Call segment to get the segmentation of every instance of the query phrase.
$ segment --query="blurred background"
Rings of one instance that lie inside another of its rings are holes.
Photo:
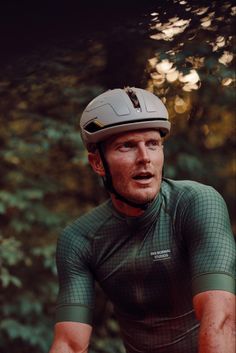
[[[234,234],[236,230],[234,215],[235,183],[235,26],[236,5],[234,1],[193,1],[187,0],[147,1],[121,1],[112,5],[102,0],[85,5],[83,1],[49,1],[10,0],[1,6],[0,19],[0,236],[0,353],[47,353],[52,340],[55,303],[58,290],[54,254],[58,235],[65,225],[107,198],[100,181],[92,172],[87,162],[86,152],[81,142],[78,125],[81,113],[90,100],[107,89],[128,86],[136,86],[147,89],[161,97],[169,109],[172,126],[172,132],[165,144],[165,177],[179,179],[191,179],[212,185],[222,194],[228,206]],[[97,286],[97,295],[94,330],[90,353],[120,353],[125,352],[119,336],[119,329],[112,311],[112,306]]]

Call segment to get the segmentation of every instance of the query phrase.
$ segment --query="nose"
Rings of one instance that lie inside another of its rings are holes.
[[[137,163],[144,163],[142,164],[150,163],[150,159],[149,152],[145,144],[143,143],[138,146],[137,153]]]

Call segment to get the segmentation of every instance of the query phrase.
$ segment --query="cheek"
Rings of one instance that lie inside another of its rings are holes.
[[[164,153],[163,148],[162,148],[159,154],[159,158],[163,164],[164,161]]]
[[[159,163],[162,167],[164,163],[164,155],[163,151],[160,155],[159,159]]]
[[[133,170],[133,163],[131,163],[127,162],[127,158],[123,158],[121,157],[114,163],[110,163],[109,165],[110,171],[114,184],[119,184],[126,185],[127,181],[129,180]]]
[[[153,157],[152,160],[153,165],[155,165],[155,166],[160,168],[160,166],[161,168],[164,162],[164,154],[165,153],[161,152],[157,154],[155,154],[151,157]]]
[[[107,160],[111,173],[113,172],[115,173],[119,172],[118,173],[122,174],[124,170],[128,170],[127,171],[133,167],[134,165],[134,161],[131,157],[119,155],[119,157],[114,157]]]

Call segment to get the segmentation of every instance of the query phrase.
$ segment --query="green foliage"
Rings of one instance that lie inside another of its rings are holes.
[[[23,254],[20,248],[21,244],[21,243],[14,238],[8,238],[4,239],[1,235],[0,237],[0,257],[1,261],[0,276],[0,282],[2,283],[2,287],[5,288],[9,286],[11,284],[17,287],[21,287],[22,285],[21,279],[11,274],[10,269],[12,267],[22,260],[23,256]]]
[[[176,1],[163,13],[163,4],[157,2],[153,9],[162,25],[168,25],[170,19],[178,16],[180,20],[192,17],[189,27],[169,41],[162,39],[154,40],[147,37],[156,33],[155,22],[144,7],[141,14],[125,23],[120,18],[108,32],[106,26],[99,32],[88,29],[89,34],[83,33],[85,40],[76,34],[69,44],[60,42],[56,47],[52,46],[47,54],[40,55],[41,48],[37,46],[38,53],[31,53],[15,61],[13,66],[9,66],[0,82],[0,166],[0,219],[1,223],[0,248],[0,351],[4,353],[47,353],[52,340],[55,303],[58,288],[55,261],[55,251],[58,234],[66,224],[102,201],[106,197],[98,180],[86,163],[87,157],[79,134],[78,123],[82,110],[91,99],[106,89],[138,81],[163,98],[167,104],[173,129],[172,137],[165,143],[165,175],[172,178],[197,180],[213,185],[223,194],[229,207],[234,227],[233,212],[235,188],[235,174],[233,156],[234,140],[232,132],[234,128],[233,114],[235,102],[234,82],[235,59],[225,64],[219,61],[225,51],[233,55],[233,8],[230,1],[216,2],[203,1],[199,4],[188,3],[191,10],[183,12],[183,6]],[[110,304],[105,305],[106,299],[97,287],[96,323],[89,353],[123,353],[124,349],[119,334],[119,329]],[[168,59],[182,74],[187,75],[192,69],[197,70],[200,78],[197,89],[190,91],[183,90],[184,83],[180,81],[157,80],[156,62]],[[208,29],[201,27],[201,20],[211,15],[212,11],[216,13]],[[203,15],[195,15],[202,5],[207,9]],[[148,65],[148,59],[154,59],[155,65]],[[124,67],[119,63],[123,57]],[[142,22],[142,31],[137,24]],[[226,42],[222,47],[222,36]],[[109,88],[105,82],[110,82]],[[137,78],[137,71],[141,76]]]
[[[18,343],[18,347],[22,345],[23,347],[25,342],[26,343],[31,346],[31,349],[39,350],[42,352],[48,352],[48,344],[52,339],[52,335],[45,326],[42,325],[43,323],[39,325],[23,324],[16,320],[10,319],[6,319],[1,322],[0,327],[3,334],[3,341],[5,333],[9,338],[9,339]]]
[[[0,272],[0,315],[1,319],[0,330],[0,351],[22,352],[47,353],[52,340],[55,303],[58,287],[55,260],[56,240],[61,230],[69,221],[99,202],[103,195],[103,191],[97,191],[96,180],[86,165],[86,154],[83,148],[80,135],[75,125],[75,109],[81,102],[82,98],[76,100],[74,91],[70,79],[66,78],[63,72],[59,81],[54,77],[53,93],[50,99],[43,94],[47,84],[36,84],[37,78],[34,76],[14,84],[14,88],[8,92],[6,100],[0,101],[0,135],[1,145],[0,158],[1,166],[0,215],[1,219],[0,254],[1,267]],[[91,90],[83,85],[77,92],[84,92],[84,100]],[[65,95],[66,102],[58,100],[58,91]],[[46,71],[44,80],[51,87]],[[99,88],[93,87],[95,93]],[[61,104],[60,110],[57,105]]]

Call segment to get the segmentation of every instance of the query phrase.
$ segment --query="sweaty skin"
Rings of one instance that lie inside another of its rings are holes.
[[[88,353],[88,347],[92,329],[91,325],[75,322],[60,322],[55,325],[54,340],[49,353]]]
[[[159,192],[162,178],[162,173],[164,158],[162,140],[159,132],[155,130],[145,130],[143,131],[129,132],[121,134],[107,140],[104,144],[105,157],[109,167],[112,177],[113,184],[117,192],[131,201],[142,204],[153,200]],[[131,207],[124,203],[117,200],[115,196],[111,195],[113,203],[116,209],[125,214],[131,216],[136,216],[142,213],[142,210]],[[98,153],[96,154],[89,153],[89,160],[95,172],[103,177],[105,173],[102,162]]]
[[[216,291],[208,291],[195,295],[193,302],[197,318],[201,321],[199,336],[199,353],[225,353],[223,352],[234,353],[236,350],[236,303],[235,296],[231,293],[224,291],[214,290]]]

